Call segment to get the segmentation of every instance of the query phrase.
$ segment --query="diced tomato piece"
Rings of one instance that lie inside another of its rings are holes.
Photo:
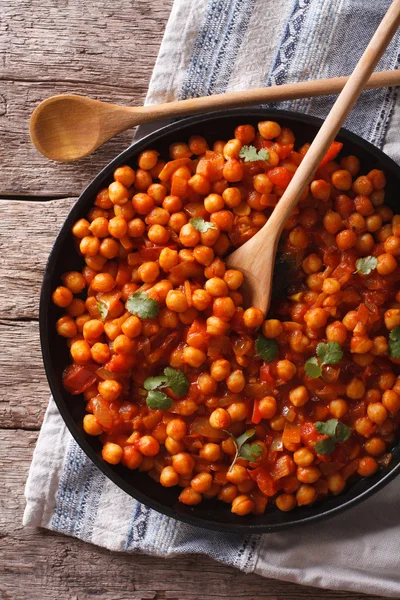
[[[99,366],[94,364],[81,366],[81,365],[72,364],[65,369],[62,378],[63,384],[67,391],[73,395],[77,395],[82,393],[97,381],[97,377],[95,373]]]
[[[339,142],[335,141],[334,140],[326,153],[319,166],[320,167],[324,166],[325,165],[329,162],[333,160],[334,160],[341,150],[343,146],[343,144]]]
[[[183,284],[187,279],[191,279],[200,280],[204,279],[204,267],[198,263],[182,262],[170,269],[170,275],[169,279],[174,286],[178,286]]]
[[[284,429],[282,436],[282,440],[284,445],[293,443],[296,444],[301,441],[301,426],[291,423],[286,423]]]
[[[131,356],[119,354],[114,354],[111,358],[109,362],[105,364],[105,369],[114,372],[123,372],[127,371],[134,365],[136,361],[136,355]]]
[[[189,165],[191,162],[191,158],[182,158],[167,162],[159,174],[158,177],[160,181],[165,182],[169,180],[172,176],[175,171],[180,167],[185,165]]]
[[[193,435],[197,434],[206,437],[218,439],[224,439],[227,435],[222,431],[212,427],[207,417],[200,416],[195,418],[189,427],[189,434]]]
[[[272,386],[276,386],[276,380],[272,374],[271,371],[272,366],[272,362],[270,363],[264,363],[260,368],[260,380],[267,383]]]
[[[122,293],[118,288],[114,288],[111,292],[104,292],[98,294],[97,299],[105,304],[109,312],[113,310],[116,306],[118,302],[121,297]]]
[[[271,469],[271,475],[274,480],[277,480],[292,474],[296,470],[295,464],[292,458],[288,455],[284,455],[279,457],[274,465]]]
[[[200,217],[204,219],[208,220],[210,215],[209,214],[206,210],[203,202],[193,202],[189,203],[184,206],[184,210],[191,218]]]
[[[284,167],[275,167],[268,172],[268,177],[273,184],[281,188],[286,189],[294,175],[293,173],[289,171]]]
[[[189,345],[199,349],[206,350],[210,340],[210,336],[207,332],[206,323],[197,319],[192,323],[189,329],[186,336],[186,340]]]
[[[252,498],[255,502],[255,506],[252,512],[254,514],[264,514],[266,507],[268,503],[268,497],[263,494],[262,493],[257,491],[253,491],[251,494]]]
[[[187,192],[188,184],[187,180],[180,177],[174,176],[172,177],[171,190],[171,195],[179,196],[180,198],[184,198]]]
[[[122,286],[131,281],[132,273],[132,267],[130,267],[126,261],[119,261],[117,274],[115,280],[116,285],[121,288]]]
[[[281,487],[280,481],[275,481],[269,472],[263,467],[260,467],[253,470],[249,470],[249,474],[252,479],[256,482],[261,492],[267,496],[270,497],[274,496],[279,490]]]
[[[259,424],[262,418],[262,417],[259,406],[260,406],[260,400],[256,399],[254,400],[253,409],[253,413],[251,419],[252,423],[257,424]]]
[[[211,181],[216,181],[222,178],[223,170],[225,163],[224,157],[216,152],[210,151],[206,151],[205,156],[201,158],[197,165],[196,172],[201,174],[207,178]]]
[[[96,419],[101,426],[106,429],[111,429],[113,422],[113,417],[109,405],[106,400],[100,396],[93,398],[92,401],[93,413]]]

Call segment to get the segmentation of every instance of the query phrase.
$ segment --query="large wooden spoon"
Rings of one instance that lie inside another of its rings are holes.
[[[388,10],[349,79],[335,103],[284,193],[264,227],[254,236],[227,258],[227,262],[230,267],[240,269],[245,275],[244,295],[246,304],[260,308],[264,313],[268,310],[270,303],[275,257],[278,244],[284,225],[340,128],[363,89],[367,81],[400,24],[400,0],[394,0]]]
[[[38,150],[49,159],[62,162],[77,160],[93,152],[108,140],[124,130],[142,124],[163,119],[241,106],[256,105],[262,103],[340,93],[349,77],[336,78],[317,80],[222,94],[167,103],[158,105],[137,107],[127,107],[98,101],[87,97],[76,95],[59,95],[48,98],[39,104],[33,112],[30,122],[30,132],[32,141]],[[368,89],[400,85],[400,71],[388,71],[373,74],[364,87]]]

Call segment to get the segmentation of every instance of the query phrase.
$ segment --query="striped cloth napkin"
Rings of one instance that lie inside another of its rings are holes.
[[[399,482],[395,481],[363,504],[329,521],[290,531],[259,536],[244,536],[217,533],[190,526],[166,517],[142,505],[121,491],[94,466],[73,440],[51,399],[38,441],[26,487],[26,507],[23,524],[45,527],[113,550],[144,553],[168,557],[183,553],[204,553],[223,563],[264,576],[325,588],[371,593],[400,598],[400,573],[397,560],[400,553]],[[148,104],[233,90],[346,74],[350,73],[390,3],[386,0],[284,0],[175,0],[147,96]],[[397,140],[400,121],[400,103],[396,102],[396,90],[378,90],[364,93],[345,126],[382,148],[395,159],[400,160],[400,145]],[[278,107],[324,116],[332,104],[332,98],[293,101],[282,103]],[[399,40],[397,35],[381,62],[378,69],[392,69],[398,66]],[[147,125],[141,129],[139,136],[150,131]]]

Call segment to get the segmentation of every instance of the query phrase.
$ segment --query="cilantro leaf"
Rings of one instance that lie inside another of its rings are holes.
[[[190,385],[188,379],[182,371],[174,369],[170,367],[166,367],[164,370],[164,374],[166,378],[166,387],[169,387],[172,391],[175,396],[181,397],[187,394]]]
[[[173,404],[173,400],[166,395],[162,392],[153,390],[148,393],[146,400],[146,403],[149,408],[153,410],[166,410],[170,408]]]
[[[164,386],[163,384],[165,384],[167,380],[167,378],[163,375],[158,375],[160,376],[149,377],[145,380],[144,384],[144,388],[149,391],[151,391]]]
[[[142,291],[137,291],[130,295],[127,300],[125,305],[127,310],[132,314],[137,316],[142,319],[154,318],[158,315],[159,311],[159,306],[158,302],[154,299],[149,297],[147,293]]]
[[[264,361],[269,362],[273,361],[276,357],[278,353],[278,345],[275,339],[268,339],[261,335],[257,338],[255,346],[257,355],[261,357]]]
[[[352,433],[352,429],[343,423],[339,421],[337,425],[336,432],[336,438],[337,442],[342,442],[347,441],[350,437]]]
[[[151,391],[163,388],[170,388],[175,396],[182,397],[187,393],[189,388],[189,382],[185,375],[182,371],[174,369],[170,367],[165,367],[163,375],[148,377],[144,383],[144,388],[149,391]]]
[[[261,456],[263,451],[262,446],[255,442],[250,444],[246,443],[242,446],[238,457],[248,461],[253,462],[257,461]]]
[[[98,301],[96,305],[99,312],[102,320],[106,319],[107,316],[109,311],[107,305],[102,301]]]
[[[341,360],[343,356],[343,352],[339,343],[335,342],[328,342],[327,344],[321,343],[317,344],[316,353],[321,362],[322,365],[337,364]]]
[[[329,436],[329,438],[315,443],[314,448],[318,454],[329,454],[335,450],[337,442],[338,443],[346,441],[351,437],[352,429],[341,422],[336,417],[325,422],[317,421],[314,426],[319,433]]]
[[[248,146],[244,145],[241,149],[239,153],[240,158],[243,158],[245,162],[263,161],[268,160],[269,156],[269,152],[263,148],[259,151],[252,145]]]
[[[317,453],[323,455],[331,454],[335,449],[336,445],[335,441],[330,438],[327,438],[327,439],[319,441],[314,444],[314,448]]]
[[[316,357],[312,357],[306,361],[305,366],[305,371],[308,376],[312,378],[317,378],[321,376],[322,374],[322,370],[318,360]]]
[[[368,257],[358,259],[356,262],[356,273],[358,273],[362,275],[367,275],[371,273],[377,266],[378,262],[377,258],[372,256],[366,256]]]
[[[190,223],[193,227],[193,228],[202,233],[206,233],[209,229],[216,229],[216,226],[212,223],[208,221],[206,221],[201,217],[195,217],[191,219],[190,218]]]
[[[390,331],[389,338],[389,352],[391,357],[396,359],[400,358],[400,326],[396,327]]]
[[[318,432],[322,434],[327,435],[332,438],[336,438],[336,431],[339,421],[339,420],[335,418],[329,420],[325,422],[318,421],[315,423],[315,427]]]
[[[248,460],[252,462],[256,461],[260,457],[262,453],[262,448],[259,444],[255,443],[251,444],[247,443],[256,433],[255,429],[250,429],[245,432],[236,439],[229,431],[225,431],[232,439],[235,445],[236,450],[234,458],[230,466],[229,471],[234,466],[238,458],[243,458],[244,460]]]

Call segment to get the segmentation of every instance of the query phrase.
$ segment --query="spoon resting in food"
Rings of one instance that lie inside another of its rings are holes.
[[[394,0],[324,122],[269,219],[260,231],[227,258],[227,264],[232,268],[241,270],[245,277],[243,286],[246,303],[259,309],[266,313],[270,305],[276,252],[281,234],[286,222],[353,106],[397,29],[400,23],[400,0]]]

